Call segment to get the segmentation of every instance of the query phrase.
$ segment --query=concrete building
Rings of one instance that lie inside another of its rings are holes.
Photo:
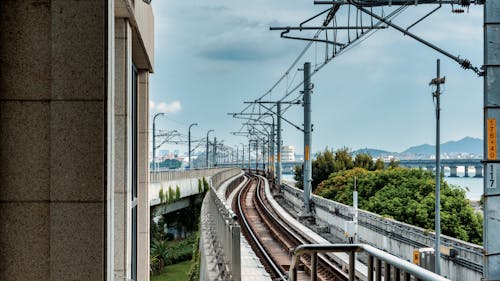
[[[294,146],[283,146],[282,149],[282,161],[285,162],[291,162],[295,161],[295,150]]]
[[[153,69],[153,15],[151,6],[143,0],[113,0],[103,1],[51,0],[27,1],[3,0],[0,4],[0,268],[0,280],[149,280],[148,123],[148,102],[149,76]]]

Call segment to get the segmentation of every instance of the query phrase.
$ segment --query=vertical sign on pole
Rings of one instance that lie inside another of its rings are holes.
[[[497,155],[498,142],[497,137],[497,124],[496,120],[500,117],[500,109],[498,105],[500,97],[500,1],[491,0],[493,1],[484,1],[484,23],[483,27],[484,37],[484,118],[485,122],[484,137],[485,144],[484,153],[486,175],[484,178],[484,218],[483,222],[484,226],[483,235],[484,259],[483,276],[485,280],[500,280],[500,239],[498,239],[498,233],[500,233],[500,188],[498,188],[498,179],[500,164]]]

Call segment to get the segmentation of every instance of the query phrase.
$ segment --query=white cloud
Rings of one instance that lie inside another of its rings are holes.
[[[176,113],[181,111],[182,110],[182,106],[180,100],[176,100],[169,103],[167,102],[159,102],[157,105],[155,102],[151,101],[149,103],[151,112],[152,111],[154,111],[166,113]]]

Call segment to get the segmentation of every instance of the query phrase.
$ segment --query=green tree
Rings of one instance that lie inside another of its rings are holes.
[[[352,205],[353,180],[356,176],[359,196],[358,202],[361,209],[376,213],[380,215],[427,229],[434,230],[435,188],[435,182],[434,175],[429,171],[397,167],[387,169],[371,171],[362,168],[340,171],[331,174],[329,178],[321,183],[315,193],[326,198],[342,203]],[[482,215],[474,212],[470,205],[463,189],[454,186],[450,186],[441,178],[441,219],[442,233],[459,239],[478,244],[482,244]]]
[[[296,188],[303,189],[303,172],[302,165],[298,165],[294,167],[294,180],[296,181],[295,186]]]
[[[334,171],[339,171],[353,169],[354,165],[351,154],[349,148],[345,147],[338,149],[335,153],[334,162],[335,160],[334,167]]]
[[[181,196],[180,188],[177,184],[175,192],[175,199],[178,200],[182,197]]]
[[[203,192],[203,184],[201,179],[198,179],[198,192],[201,193]]]
[[[165,198],[165,194],[162,186],[159,191],[159,195],[160,203],[162,203],[162,204],[166,202]]]
[[[348,148],[342,148],[336,151],[335,153],[327,148],[323,152],[319,152],[319,153],[315,155],[315,159],[312,161],[312,190],[314,191],[322,181],[327,179],[331,173],[341,170],[350,169],[354,166],[351,155]],[[294,179],[296,182],[295,186],[300,189],[303,189],[303,166],[295,166],[294,171]]]
[[[204,192],[207,192],[210,188],[209,184],[205,177],[202,178],[203,182]]]
[[[392,169],[395,168],[399,167],[399,163],[400,165],[399,161],[398,161],[393,158],[392,160],[391,158],[389,165],[388,163],[388,168]]]
[[[335,171],[335,159],[336,155],[330,150],[327,147],[324,151],[317,154],[315,159],[312,162],[312,190],[315,190],[322,181],[327,179],[330,174]]]
[[[382,159],[381,160],[380,158],[376,160],[374,164],[374,170],[380,170],[384,169],[385,165],[385,164]]]
[[[175,201],[175,193],[171,186],[169,186],[168,193],[168,203],[171,203]]]
[[[360,153],[356,155],[354,161],[354,166],[356,167],[363,168],[367,170],[373,170],[375,169],[375,165],[374,164],[373,159],[370,154],[366,153]]]

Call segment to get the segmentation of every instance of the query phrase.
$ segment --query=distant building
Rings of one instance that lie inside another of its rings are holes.
[[[281,158],[282,156],[282,161],[286,161],[291,162],[295,161],[295,150],[294,146],[283,146],[282,149],[282,153]]]

